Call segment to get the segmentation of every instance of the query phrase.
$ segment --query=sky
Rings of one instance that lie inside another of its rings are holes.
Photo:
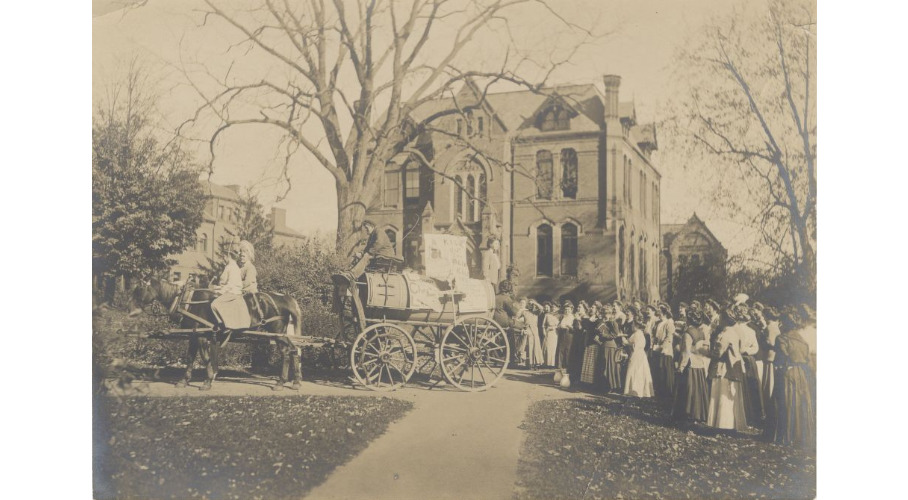
[[[713,17],[728,14],[733,3],[727,0],[602,0],[556,0],[553,5],[580,20],[595,20],[595,27],[611,34],[578,50],[571,63],[551,76],[552,83],[600,83],[603,74],[621,75],[621,100],[635,100],[639,122],[659,122],[663,108],[673,95],[672,68],[674,54]],[[124,0],[95,0],[93,4],[92,40],[93,103],[98,101],[106,85],[122,77],[124,62],[137,55],[154,69],[165,92],[159,106],[165,127],[175,127],[189,117],[199,104],[193,91],[184,84],[176,67],[186,61],[205,61],[224,69],[230,59],[223,48],[233,34],[213,24],[201,29],[200,2],[193,0],[150,0],[138,9],[122,9]],[[291,188],[284,199],[276,201],[283,191],[276,183],[282,164],[275,134],[247,128],[230,131],[219,142],[212,181],[221,184],[237,184],[255,189],[266,206],[287,208],[287,225],[306,234],[333,234],[336,226],[336,202],[333,178],[324,169],[305,159],[293,159],[289,167]],[[705,203],[696,179],[691,179],[680,165],[660,162],[661,157],[672,158],[671,151],[658,151],[653,157],[662,175],[662,223],[685,222],[695,210],[733,255],[752,245],[754,234],[719,215]],[[516,12],[509,18],[518,38],[545,32],[538,18]],[[207,144],[198,143],[199,156],[207,156]],[[538,47],[545,48],[547,43],[558,43],[542,36]],[[269,71],[269,67],[247,68],[252,71]]]

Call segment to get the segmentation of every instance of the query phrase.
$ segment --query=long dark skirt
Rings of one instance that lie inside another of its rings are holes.
[[[805,448],[811,448],[815,446],[815,418],[813,405],[811,400],[810,387],[807,368],[801,365],[777,367],[775,375],[776,383],[774,390],[773,399],[775,410],[768,420],[766,435],[778,443]]]
[[[623,365],[615,360],[616,353],[622,349],[615,347],[603,347],[604,356],[604,387],[607,392],[622,392],[624,387],[623,374]]]
[[[706,374],[706,370],[701,368],[692,368],[688,366],[681,374],[677,384],[677,388],[672,418],[679,421],[690,420],[705,422],[708,414],[708,388]]]
[[[651,374],[655,394],[658,395],[663,392],[664,380],[663,382],[660,366],[660,362],[661,354],[654,351],[646,351],[647,359]]]
[[[656,387],[658,397],[665,399],[673,399],[675,392],[675,370],[673,356],[657,353],[653,356],[658,356],[658,377],[659,383]]]
[[[761,427],[765,418],[761,382],[755,359],[750,355],[744,354],[743,360],[745,375],[742,385],[745,411],[747,423],[753,427]]]
[[[764,412],[767,417],[772,413],[772,397],[774,386],[774,369],[773,362],[767,360],[763,362],[763,370],[761,384],[761,391],[763,396],[764,408]]]
[[[573,383],[581,381],[581,376],[585,347],[585,336],[581,333],[579,334],[575,333],[571,347],[568,354],[569,357],[567,369]]]
[[[556,368],[563,369],[568,369],[570,361],[570,353],[572,352],[574,336],[572,332],[559,329],[558,332],[558,345],[556,353]]]

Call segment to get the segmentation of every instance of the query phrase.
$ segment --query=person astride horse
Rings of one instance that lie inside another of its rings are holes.
[[[218,285],[212,289],[220,295],[212,301],[211,308],[219,322],[217,326],[225,330],[236,330],[250,327],[251,320],[248,308],[243,297],[244,285],[243,273],[236,259],[242,260],[243,256],[239,247],[231,246],[227,253],[227,261],[224,269],[218,281]],[[255,279],[254,267],[252,267],[252,279]]]

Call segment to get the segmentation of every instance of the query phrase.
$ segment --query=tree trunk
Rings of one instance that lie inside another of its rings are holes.
[[[336,248],[338,254],[344,258],[349,258],[352,250],[358,242],[358,233],[365,216],[366,206],[366,200],[364,200],[364,190],[347,183],[336,182],[338,218]]]

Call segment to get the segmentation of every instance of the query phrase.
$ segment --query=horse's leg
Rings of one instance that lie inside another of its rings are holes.
[[[296,346],[291,346],[291,361],[294,373],[293,374],[293,381],[292,388],[295,390],[299,390],[301,386],[302,375],[301,372],[301,362],[299,350]]]
[[[193,365],[199,349],[198,339],[194,337],[190,337],[187,356],[187,367],[184,376],[184,378],[176,383],[176,387],[183,388],[187,386],[191,379]]]
[[[279,380],[276,386],[272,387],[274,391],[280,391],[284,389],[284,385],[288,378],[290,355],[288,347],[284,342],[278,341],[281,357],[282,366]]]
[[[211,389],[213,380],[216,373],[215,368],[217,352],[216,349],[216,339],[213,341],[207,338],[199,339],[200,345],[200,352],[202,360],[206,367],[206,378],[200,390],[206,391]]]

